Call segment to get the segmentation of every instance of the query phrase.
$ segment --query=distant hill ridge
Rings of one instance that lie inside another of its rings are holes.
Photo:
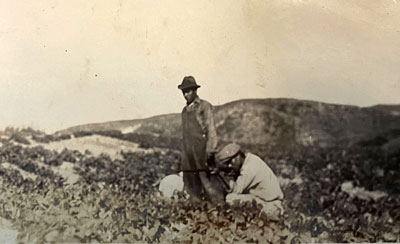
[[[214,110],[218,136],[223,140],[249,144],[267,144],[272,146],[289,145],[317,145],[322,146],[349,145],[359,141],[367,139],[394,129],[400,129],[400,105],[379,105],[371,107],[361,107],[346,105],[331,104],[312,101],[281,98],[279,99],[247,99],[230,102],[220,106],[215,106]],[[76,126],[57,132],[57,134],[69,134],[79,132],[118,130],[124,133],[134,133],[177,138],[181,137],[181,118],[179,113],[156,116],[144,119],[124,120],[90,124]]]

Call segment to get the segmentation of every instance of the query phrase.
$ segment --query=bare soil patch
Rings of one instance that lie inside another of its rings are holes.
[[[119,156],[122,151],[148,151],[148,150],[140,148],[138,144],[132,142],[124,141],[108,137],[97,135],[91,135],[93,136],[88,136],[53,142],[46,144],[38,144],[50,150],[55,150],[60,153],[64,148],[71,150],[76,150],[82,153],[85,153],[85,151],[90,151],[93,155],[97,156],[103,153],[110,154],[111,158],[115,158]]]

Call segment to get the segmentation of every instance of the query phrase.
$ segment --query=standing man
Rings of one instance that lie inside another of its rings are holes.
[[[183,143],[182,166],[184,187],[193,199],[200,200],[205,197],[214,202],[223,202],[225,193],[224,189],[220,182],[215,175],[211,175],[206,162],[213,158],[218,142],[213,114],[213,106],[208,102],[199,98],[196,91],[200,87],[192,76],[186,76],[178,87],[181,90],[186,101],[186,105],[183,109],[182,114]]]

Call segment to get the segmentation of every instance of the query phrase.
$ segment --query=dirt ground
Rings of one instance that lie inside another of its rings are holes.
[[[91,135],[93,136],[88,136],[76,138],[72,138],[67,140],[57,141],[46,144],[35,144],[40,145],[49,150],[55,150],[60,153],[64,148],[71,150],[76,150],[84,154],[86,150],[90,151],[95,157],[103,153],[109,154],[113,158],[118,157],[121,151],[146,151],[145,149],[141,149],[138,144],[126,141],[124,141],[108,137],[97,135]]]

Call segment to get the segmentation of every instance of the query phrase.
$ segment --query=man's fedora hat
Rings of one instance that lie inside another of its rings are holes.
[[[178,88],[182,90],[189,89],[196,89],[200,87],[200,85],[197,85],[197,84],[194,77],[192,76],[185,76],[181,84],[177,86],[179,87]]]

